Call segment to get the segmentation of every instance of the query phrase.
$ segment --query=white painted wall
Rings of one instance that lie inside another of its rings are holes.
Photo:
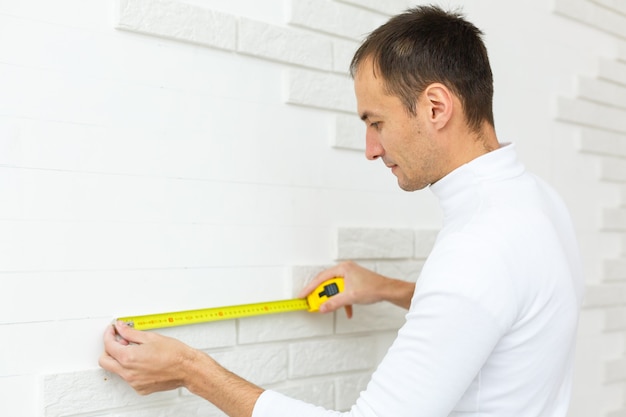
[[[114,415],[118,416],[175,415],[198,410],[217,416],[217,411],[180,391],[142,398],[97,368],[101,332],[116,316],[289,298],[313,272],[347,254],[382,272],[415,279],[440,218],[437,205],[429,192],[403,193],[382,164],[367,162],[361,153],[363,128],[353,113],[354,99],[345,69],[361,36],[413,2],[353,0],[158,0],[0,0],[0,370],[0,415],[26,416]],[[605,0],[524,1],[468,0],[440,4],[460,6],[485,33],[495,75],[495,117],[500,140],[515,142],[527,167],[556,186],[572,210],[583,251],[589,289],[581,319],[576,380],[571,417],[626,417],[625,396],[626,263],[622,237],[626,227],[623,193],[626,176],[626,92],[626,14],[622,3]],[[347,408],[367,379],[401,321],[401,312],[380,305],[359,310],[360,318],[347,322],[341,315],[320,317],[299,314],[177,329],[171,333],[211,353],[254,381],[329,407]],[[342,369],[307,369],[304,353],[320,348],[337,353]],[[349,236],[370,236],[375,231],[385,238],[351,248]],[[371,244],[387,247],[395,241],[401,253],[371,253]],[[352,349],[370,345],[356,355]]]

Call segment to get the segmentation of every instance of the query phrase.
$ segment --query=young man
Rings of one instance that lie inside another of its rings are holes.
[[[404,326],[363,393],[347,415],[360,417],[471,416],[560,417],[566,415],[571,387],[575,335],[583,284],[575,235],[566,209],[554,191],[518,163],[513,144],[500,144],[495,133],[492,111],[493,82],[489,61],[479,30],[459,15],[426,5],[396,16],[372,33],[358,50],[351,65],[360,116],[367,125],[366,154],[369,160],[381,159],[397,178],[401,189],[412,191],[428,187],[438,198],[445,216],[443,227],[416,285],[385,277],[348,262],[322,272],[303,292],[303,296],[326,278],[344,276],[346,291],[330,299],[321,310],[331,311],[357,303],[389,301],[409,309]],[[174,340],[152,333],[141,333],[119,323],[104,335],[105,351],[100,360],[101,367],[118,374],[142,394],[184,386],[215,404],[232,417],[330,416],[343,414],[310,405],[258,387],[230,373],[205,354]]]

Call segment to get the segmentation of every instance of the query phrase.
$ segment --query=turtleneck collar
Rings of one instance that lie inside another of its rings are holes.
[[[485,154],[457,168],[435,183],[430,186],[431,191],[439,200],[445,217],[449,217],[456,208],[461,206],[465,209],[470,209],[473,205],[480,204],[480,196],[476,187],[487,182],[520,176],[526,168],[517,160],[517,155],[514,144],[501,144],[500,148]]]

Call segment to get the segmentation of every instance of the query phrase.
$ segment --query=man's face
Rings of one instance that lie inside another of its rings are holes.
[[[380,158],[398,179],[398,184],[404,191],[413,191],[421,189],[442,178],[437,167],[441,162],[441,153],[432,137],[427,118],[428,108],[423,95],[417,98],[417,115],[413,116],[407,111],[398,97],[386,94],[380,75],[375,76],[370,59],[361,63],[354,80],[355,90],[359,115],[366,124],[366,157],[371,160]]]

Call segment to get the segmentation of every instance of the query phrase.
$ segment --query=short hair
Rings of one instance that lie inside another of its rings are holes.
[[[430,5],[412,8],[392,18],[369,35],[356,52],[350,64],[350,74],[354,78],[361,62],[371,58],[374,70],[380,73],[386,93],[399,97],[409,114],[415,115],[417,97],[432,83],[441,83],[450,89],[461,101],[468,126],[476,131],[480,130],[483,120],[494,126],[493,111],[493,77],[486,48],[482,40],[483,33],[458,12],[447,12],[436,6]]]

